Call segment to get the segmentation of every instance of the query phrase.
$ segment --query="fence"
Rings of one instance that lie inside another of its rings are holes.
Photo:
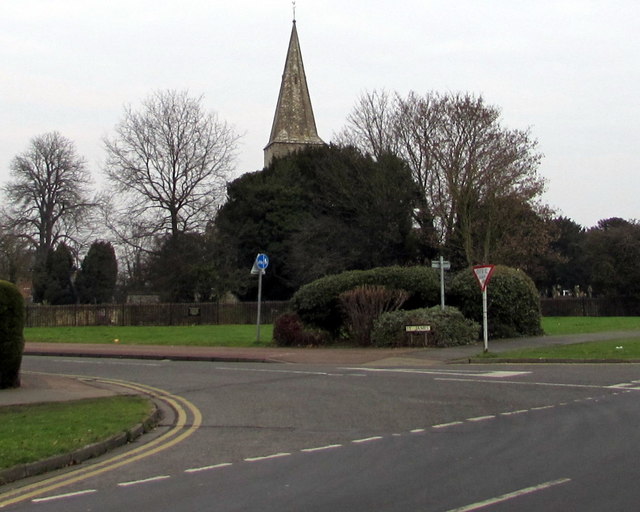
[[[123,326],[158,326],[236,324],[255,324],[257,320],[257,302],[245,302],[233,304],[205,303],[127,304],[79,305],[57,306],[27,305],[25,327],[55,327],[108,325]],[[278,315],[289,310],[289,301],[273,301],[261,303],[261,323],[266,324],[272,323]]]
[[[621,297],[605,298],[575,298],[564,297],[552,299],[546,298],[541,299],[541,310],[543,316],[591,316],[595,317],[616,316],[640,316],[640,302],[636,300]]]

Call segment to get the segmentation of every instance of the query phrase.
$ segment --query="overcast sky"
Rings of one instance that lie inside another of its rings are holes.
[[[640,218],[640,3],[636,0],[297,0],[297,26],[319,134],[327,142],[340,130],[361,92],[380,88],[398,92],[459,91],[483,95],[487,103],[501,107],[503,124],[510,128],[530,128],[544,156],[539,173],[548,180],[544,200],[560,213],[587,227],[607,217]],[[0,184],[8,180],[10,159],[27,149],[31,137],[56,130],[74,141],[98,181],[104,157],[102,137],[111,135],[125,104],[136,105],[156,89],[186,89],[243,134],[236,174],[263,168],[263,149],[269,137],[291,27],[292,7],[290,0],[0,0]]]

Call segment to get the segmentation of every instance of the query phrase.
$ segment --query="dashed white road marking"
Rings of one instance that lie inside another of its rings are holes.
[[[534,493],[555,486],[567,483],[571,481],[570,477],[555,480],[522,489],[493,498],[462,507],[450,510],[447,512],[471,512],[492,505],[510,500],[522,496]]]
[[[289,456],[292,454],[290,453],[284,452],[282,453],[278,453],[270,455],[257,457],[245,458],[244,461],[249,462],[254,462],[267,460],[280,458]]]
[[[116,484],[120,487],[128,487],[143,484],[165,480],[172,477],[168,475],[160,475],[162,476],[157,476],[139,480],[126,482],[123,482]]]
[[[321,447],[302,449],[301,452],[310,453],[322,451],[325,451],[338,448],[344,446],[341,444],[333,444],[331,445],[323,446]]]
[[[493,419],[497,416],[493,415],[485,415],[487,416],[482,416],[469,418],[465,421],[474,422],[478,422],[485,421],[491,419]]]
[[[413,434],[419,433],[422,433],[426,431],[424,428],[417,428],[419,429],[414,429],[409,432]]]
[[[461,425],[465,422],[462,421],[454,421],[452,422],[434,425],[431,427],[434,429],[442,429],[447,428],[452,426]]]
[[[529,410],[525,409],[521,410],[519,410],[507,412],[500,413],[500,415],[505,416],[509,416],[521,414],[529,412]]]
[[[532,374],[532,371],[510,371],[490,370],[486,371],[468,370],[442,370],[420,369],[388,368],[340,368],[344,370],[374,373],[395,373],[414,374],[437,375],[465,376],[472,377],[478,377],[504,379],[502,378],[513,377]]]
[[[351,442],[355,444],[360,444],[370,442],[381,440],[384,438],[381,436],[374,436],[372,437],[360,439],[354,440]]]
[[[543,410],[552,409],[556,406],[554,405],[547,405],[545,406],[540,406],[531,408],[531,411],[538,411]]]
[[[221,463],[213,465],[212,465],[195,468],[186,469],[184,472],[189,474],[218,469],[231,466],[234,465],[231,463]]]
[[[85,495],[92,494],[97,492],[97,490],[93,489],[86,490],[68,493],[57,495],[41,498],[37,498],[32,500],[33,503],[40,503],[53,501],[63,499],[75,497]]]

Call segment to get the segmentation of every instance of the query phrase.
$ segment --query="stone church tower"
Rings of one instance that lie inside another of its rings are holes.
[[[269,141],[264,150],[264,163],[266,168],[275,157],[280,157],[310,146],[320,146],[325,144],[318,136],[304,69],[295,20],[294,19],[278,100]]]

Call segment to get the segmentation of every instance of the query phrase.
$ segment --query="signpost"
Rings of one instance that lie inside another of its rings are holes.
[[[436,269],[440,269],[440,276],[441,298],[441,310],[444,311],[445,307],[445,302],[444,279],[444,271],[450,269],[451,265],[449,261],[445,261],[441,255],[439,260],[431,260],[431,267]]]
[[[262,287],[262,277],[265,273],[267,268],[269,264],[269,259],[267,255],[263,253],[259,253],[256,258],[250,273],[254,274],[258,274],[258,292],[257,317],[256,342],[260,342],[261,307]]]
[[[480,265],[473,267],[473,271],[476,278],[482,291],[483,311],[483,326],[484,348],[484,353],[488,352],[488,317],[487,294],[487,287],[492,276],[495,266],[493,265]]]

